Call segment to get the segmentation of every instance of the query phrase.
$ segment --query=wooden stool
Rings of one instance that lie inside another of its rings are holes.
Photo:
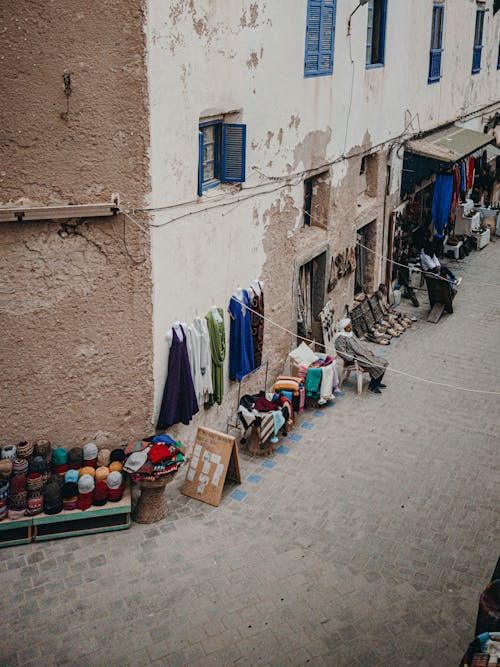
[[[133,518],[137,523],[148,524],[159,521],[167,515],[167,509],[165,495],[165,488],[167,484],[172,481],[175,473],[171,473],[157,478],[143,478],[139,483],[141,490],[141,494]]]

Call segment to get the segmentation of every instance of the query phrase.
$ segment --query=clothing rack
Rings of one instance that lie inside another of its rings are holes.
[[[240,431],[240,427],[239,425],[240,419],[237,412],[240,401],[241,393],[241,385],[247,378],[255,373],[264,367],[266,368],[264,386],[264,392],[268,391],[267,390],[268,370],[269,361],[267,359],[258,366],[248,373],[241,378],[238,382],[238,392],[235,423],[233,424],[230,422],[227,423],[226,434],[231,429]]]

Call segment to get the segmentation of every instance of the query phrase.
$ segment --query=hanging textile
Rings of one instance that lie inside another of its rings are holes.
[[[255,287],[251,287],[251,295],[252,293],[251,306],[252,310],[257,312],[251,312],[250,317],[253,343],[254,355],[254,369],[262,364],[262,357],[264,333],[264,293],[260,281]]]
[[[209,335],[209,339],[211,358],[211,368],[212,390],[205,404],[206,409],[215,403],[221,405],[224,393],[223,366],[226,354],[225,328],[222,309],[213,307],[207,314],[205,318]]]
[[[247,290],[241,290],[241,300],[232,295],[229,303],[228,310],[230,317],[230,370],[229,375],[230,379],[239,381],[254,368],[254,355],[252,334],[249,308],[250,302]]]
[[[198,405],[208,400],[209,396],[213,391],[211,355],[210,346],[210,339],[206,320],[199,317],[196,317],[192,324],[188,328],[187,343],[192,374]]]
[[[441,174],[437,176],[434,186],[434,191],[432,205],[432,217],[437,237],[442,239],[444,230],[448,221],[450,215],[453,193],[453,175]]]
[[[475,173],[474,175],[475,167],[475,161],[474,157],[470,156],[468,160],[468,164],[467,185],[467,189],[468,191],[472,189],[474,184],[474,179]]]
[[[168,363],[168,369],[157,426],[158,430],[165,429],[179,422],[188,425],[193,416],[199,410],[192,378],[186,339],[186,333],[183,327],[179,326],[182,339],[178,334],[175,327],[171,329],[172,337]]]
[[[467,188],[467,183],[466,164],[464,160],[460,163],[461,185],[461,192],[465,192]]]

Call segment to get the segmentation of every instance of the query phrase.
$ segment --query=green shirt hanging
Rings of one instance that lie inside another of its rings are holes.
[[[224,392],[223,364],[225,359],[226,351],[225,331],[223,311],[221,308],[212,308],[205,317],[209,332],[212,361],[212,371],[213,391],[205,405],[206,409],[216,403],[221,404]]]

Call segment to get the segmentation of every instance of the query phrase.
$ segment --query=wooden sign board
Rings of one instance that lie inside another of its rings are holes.
[[[238,452],[235,438],[226,434],[204,427],[199,427],[196,436],[182,491],[183,494],[215,506],[219,506],[223,488],[226,477],[241,484],[241,475],[238,456]]]

